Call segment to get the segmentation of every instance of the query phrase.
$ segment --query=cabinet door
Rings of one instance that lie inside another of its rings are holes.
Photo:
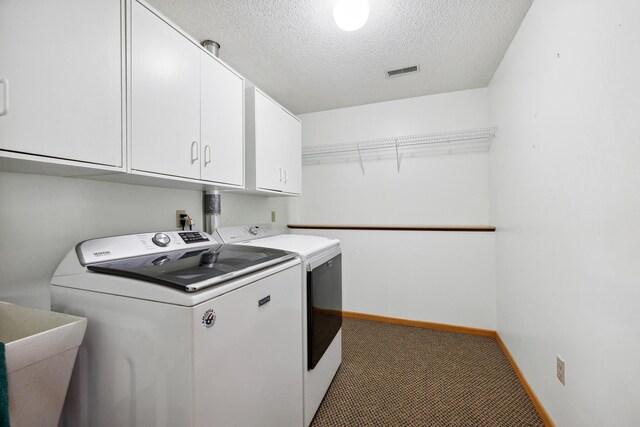
[[[282,136],[283,130],[282,109],[261,93],[255,90],[255,120],[256,188],[280,191],[284,191],[284,178],[285,160],[283,157],[283,143]]]
[[[31,0],[27,1],[3,0],[0,4],[0,78],[9,81],[9,113],[0,117],[0,149],[113,166],[122,166],[122,63],[121,0]],[[4,84],[0,90],[0,96],[7,96]]]
[[[243,185],[243,168],[243,79],[237,75],[206,53],[201,52],[201,178],[204,180],[237,185]]]
[[[200,49],[158,17],[136,1],[132,1],[131,83],[131,165],[132,169],[198,179],[200,178]]]
[[[283,155],[285,159],[285,180],[284,191],[295,194],[301,194],[302,185],[301,144],[301,124],[299,120],[283,110],[283,147],[284,151]]]

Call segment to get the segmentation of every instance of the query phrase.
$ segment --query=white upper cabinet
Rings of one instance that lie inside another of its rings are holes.
[[[246,128],[248,167],[248,175],[252,189],[279,192],[296,195],[301,193],[301,121],[256,88],[248,88],[246,95]]]
[[[242,186],[244,181],[243,124],[243,113],[244,87],[242,78],[206,53],[201,52],[201,116],[201,179],[216,182]]]
[[[201,50],[180,33],[138,2],[132,0],[131,45],[131,169],[195,179],[200,179],[200,62]]]
[[[282,118],[282,112],[279,107],[260,92],[253,89],[248,89],[255,94],[255,156],[256,188],[281,191],[284,184],[284,162],[285,154],[282,149],[282,137],[284,128]]]
[[[292,116],[286,110],[281,110],[284,115],[283,120],[284,127],[283,138],[284,151],[286,155],[284,163],[285,169],[284,184],[284,191],[296,194],[301,194],[302,190],[302,172],[301,139],[301,124],[300,120]]]
[[[27,159],[46,160],[51,163],[71,160],[101,167],[123,167],[123,40],[121,22],[123,6],[120,0],[32,0],[28,1],[2,0],[0,6],[0,156],[24,155]]]
[[[244,187],[244,79],[142,0],[0,0],[0,170],[69,176],[74,175],[100,176],[103,180],[200,189],[203,185],[238,188]],[[125,174],[101,173],[106,170]]]
[[[167,175],[201,181],[206,184],[218,184],[240,187],[244,184],[243,95],[244,79],[214,58],[177,29],[142,4],[132,0],[131,43],[131,169],[135,172]]]

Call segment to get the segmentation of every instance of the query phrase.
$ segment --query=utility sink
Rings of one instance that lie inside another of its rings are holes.
[[[0,301],[0,341],[5,342],[6,362],[9,396],[9,410],[11,425],[16,427],[29,426],[57,426],[66,395],[69,382],[78,350],[85,333],[87,322],[85,318],[43,310],[27,308]]]

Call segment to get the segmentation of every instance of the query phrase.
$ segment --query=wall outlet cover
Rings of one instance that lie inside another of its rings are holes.
[[[557,356],[557,377],[560,382],[564,385],[565,385],[565,362],[563,358],[558,355]]]
[[[176,226],[178,229],[182,229],[182,227],[180,223],[181,217],[180,218],[181,213],[182,215],[186,214],[186,210],[176,210]]]

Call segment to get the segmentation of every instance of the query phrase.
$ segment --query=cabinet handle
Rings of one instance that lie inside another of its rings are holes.
[[[3,93],[2,110],[0,110],[0,116],[2,116],[7,115],[9,108],[9,84],[8,80],[4,78],[0,78],[0,85],[1,83],[4,89]]]
[[[204,165],[206,168],[207,164],[211,163],[211,149],[210,145],[206,145],[204,151]]]
[[[198,150],[198,143],[197,141],[193,141],[191,147],[191,162],[192,164],[198,160],[199,159]]]
[[[283,180],[283,168],[280,167],[279,170],[280,175],[279,180],[281,183]]]
[[[286,184],[288,181],[288,170],[286,169],[284,169],[284,183]]]

